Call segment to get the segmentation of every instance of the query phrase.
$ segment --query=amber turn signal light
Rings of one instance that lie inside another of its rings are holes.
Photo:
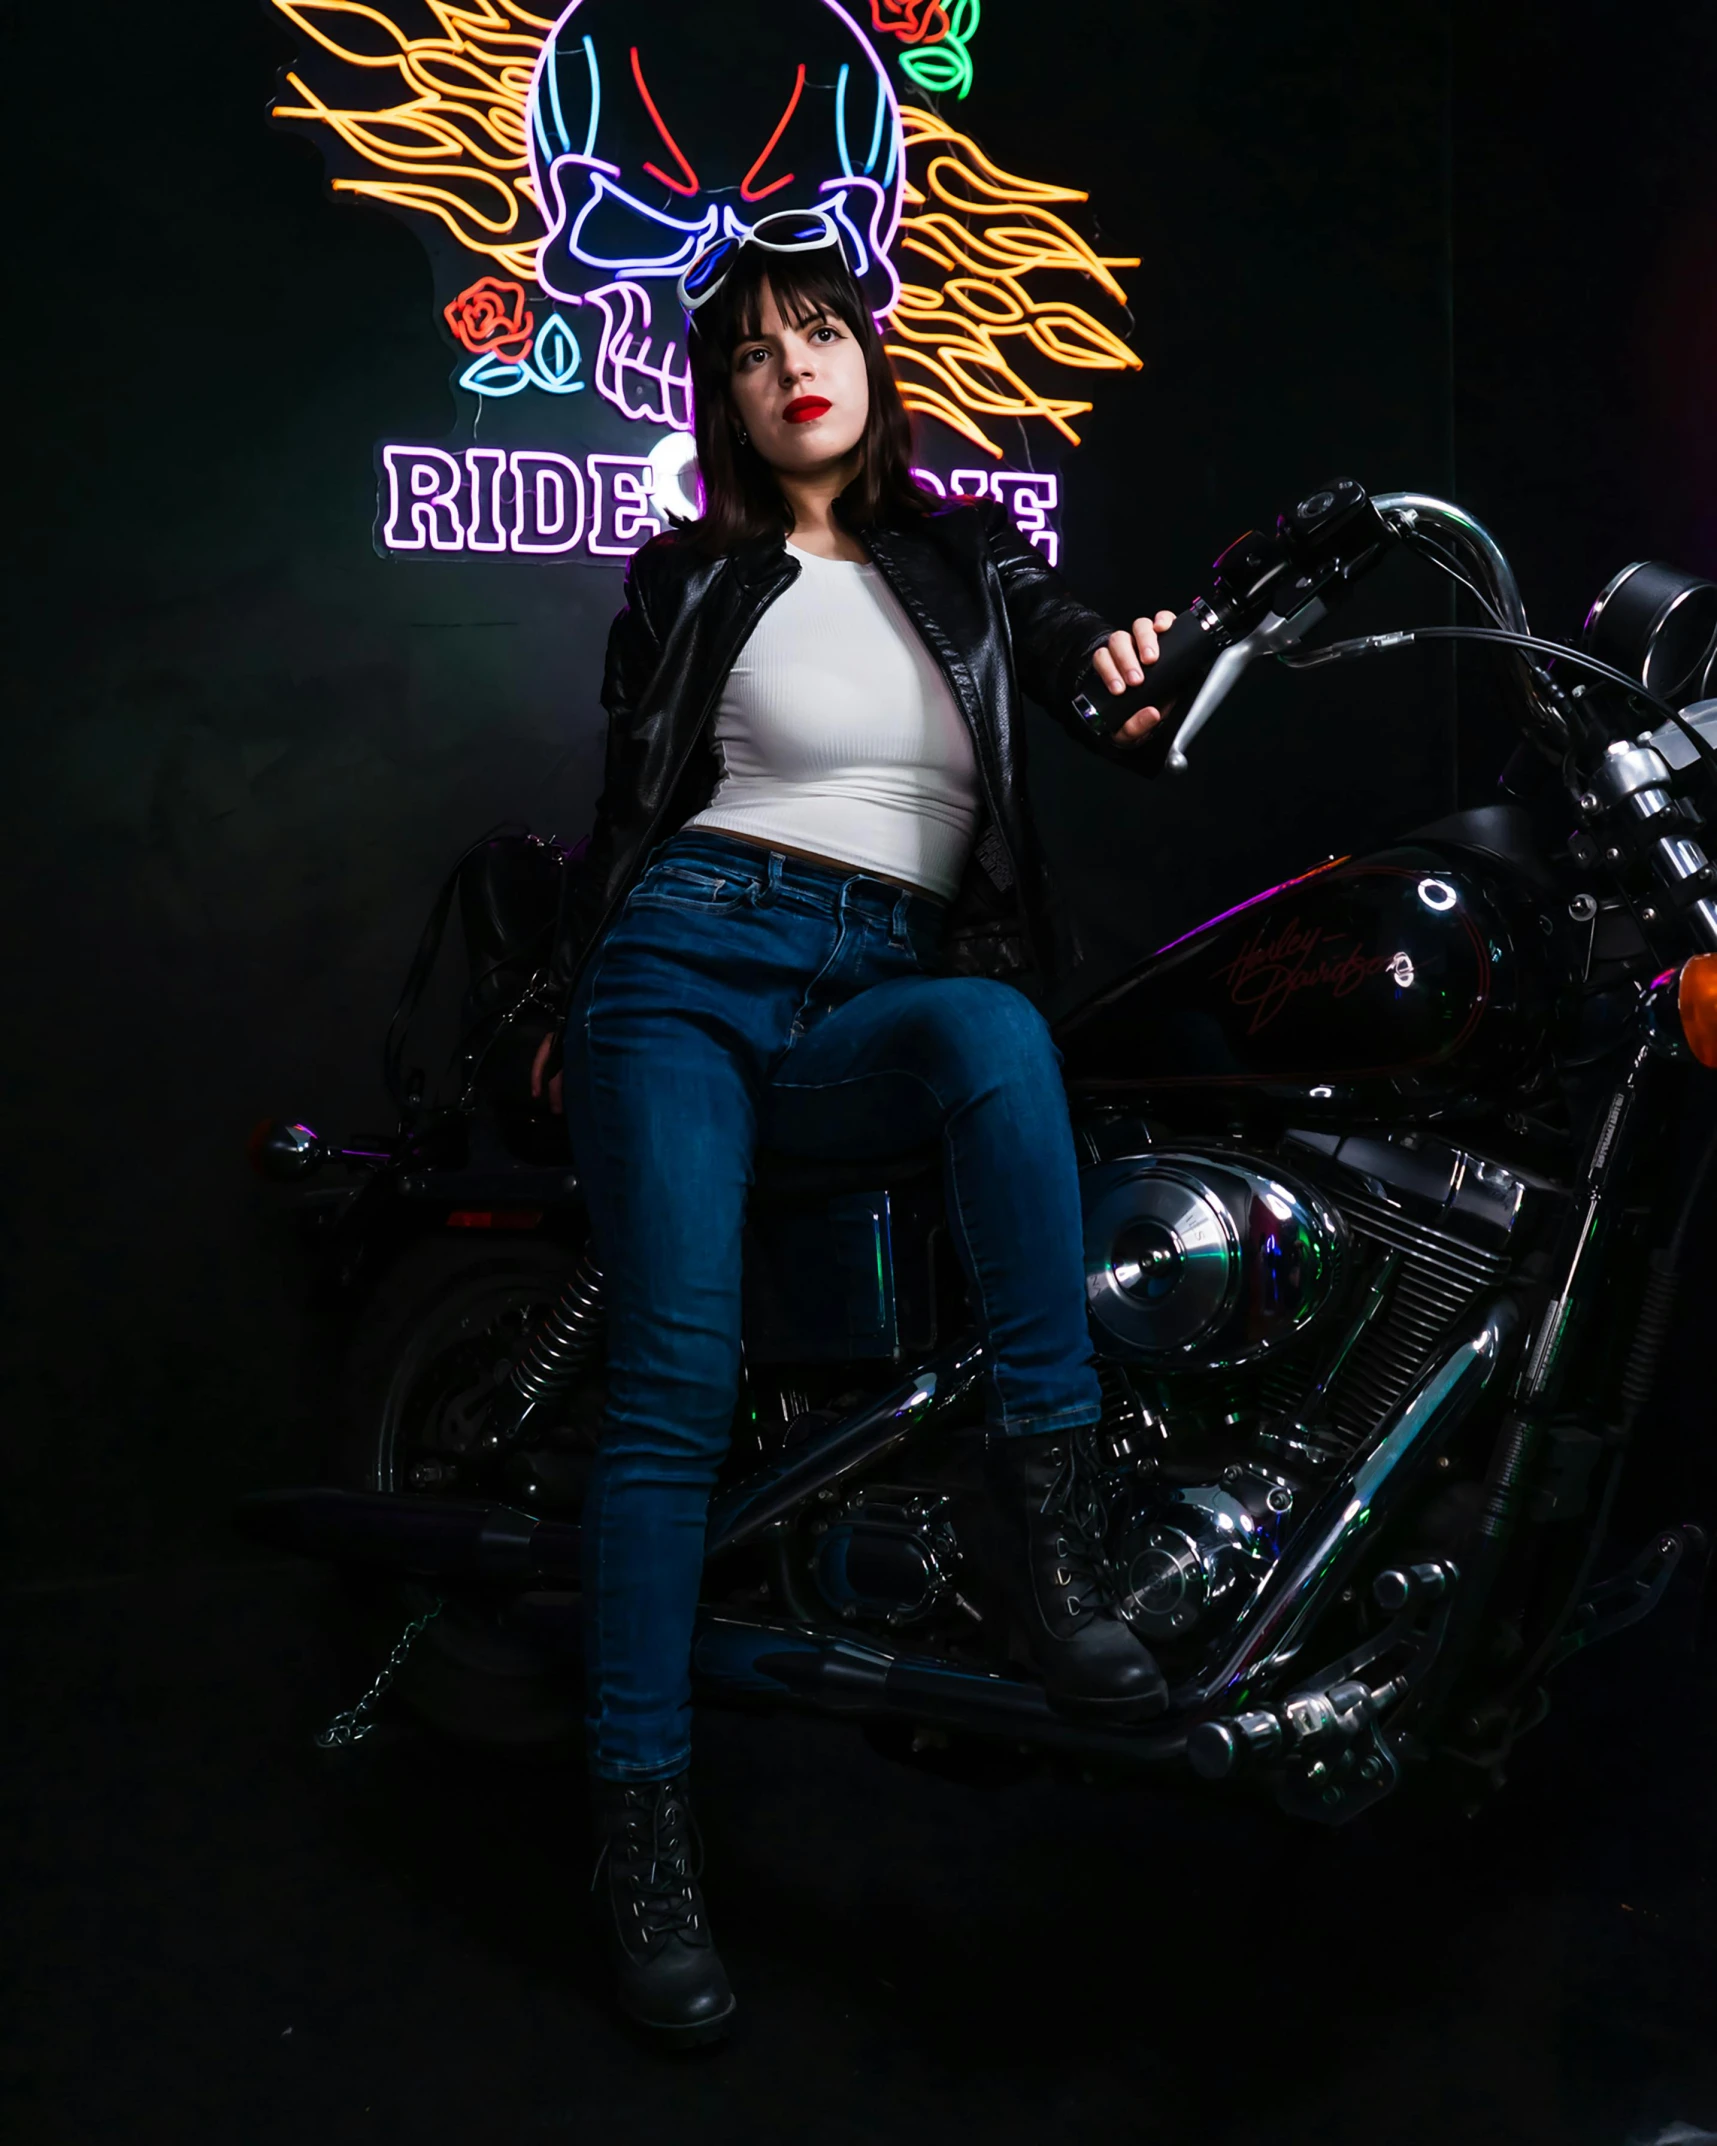
[[[1706,1067],[1717,1069],[1717,953],[1706,953],[1689,958],[1680,972],[1677,1004],[1683,1034],[1695,1058]]]

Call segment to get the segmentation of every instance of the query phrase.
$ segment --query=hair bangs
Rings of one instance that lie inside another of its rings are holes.
[[[838,249],[829,247],[798,254],[775,254],[761,247],[744,247],[723,286],[703,310],[713,315],[706,330],[700,315],[697,331],[713,351],[729,357],[740,342],[761,334],[764,288],[768,287],[783,321],[802,332],[824,317],[837,319],[853,333],[863,336],[862,320],[867,318],[863,297]]]

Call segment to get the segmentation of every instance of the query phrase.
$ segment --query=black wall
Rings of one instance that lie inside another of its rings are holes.
[[[379,1122],[378,1035],[433,884],[462,841],[503,816],[570,833],[586,825],[601,745],[596,676],[617,573],[507,561],[379,561],[369,549],[374,439],[441,436],[453,421],[425,258],[401,222],[323,192],[317,158],[262,119],[288,36],[257,8],[188,0],[165,40],[91,33],[78,51],[77,110],[26,85],[58,79],[64,22],[40,12],[9,31],[16,175],[8,453],[15,489],[4,814],[10,954],[4,1272],[5,1518],[17,1571],[37,1578],[228,1554],[221,1517],[237,1490],[309,1471],[327,1408],[327,1371],[276,1216],[241,1165],[248,1125],[281,1109],[348,1131]],[[1134,281],[1144,382],[1100,384],[1065,519],[1072,578],[1116,611],[1184,601],[1223,540],[1323,473],[1456,494],[1493,524],[1517,560],[1536,619],[1565,632],[1615,565],[1646,552],[1717,571],[1717,18],[1694,0],[1642,12],[1591,0],[1393,0],[1390,6],[1067,0],[1053,12],[989,0],[969,120],[1003,163],[1089,187],[1107,245],[1148,255]],[[1033,775],[1046,830],[1102,968],[1329,849],[1355,850],[1486,788],[1501,752],[1484,676],[1414,656],[1383,670],[1252,683],[1179,786],[1117,780],[1043,727]],[[1406,572],[1364,600],[1376,620],[1442,612],[1443,597]]]

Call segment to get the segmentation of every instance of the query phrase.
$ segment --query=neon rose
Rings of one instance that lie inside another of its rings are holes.
[[[476,356],[494,353],[511,363],[520,363],[529,355],[535,328],[534,315],[527,309],[524,287],[486,275],[465,289],[443,309],[450,330],[467,351]]]
[[[878,33],[897,36],[904,44],[935,44],[947,37],[950,27],[948,14],[941,0],[870,0],[873,25]]]

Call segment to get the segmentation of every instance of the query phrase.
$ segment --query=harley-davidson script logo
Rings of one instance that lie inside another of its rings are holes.
[[[1387,973],[1399,989],[1412,981],[1411,961],[1400,954],[1369,954],[1354,935],[1305,924],[1296,916],[1281,923],[1264,923],[1233,959],[1214,973],[1228,985],[1230,1004],[1250,1011],[1247,1033],[1255,1034],[1276,1020],[1297,997],[1307,992],[1322,991],[1337,999],[1348,997],[1371,979]]]

